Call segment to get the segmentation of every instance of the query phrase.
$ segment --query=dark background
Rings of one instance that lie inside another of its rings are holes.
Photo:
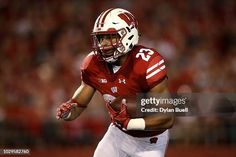
[[[147,1],[139,0],[93,0],[0,0],[0,148],[30,148],[33,156],[92,156],[97,143],[102,137],[110,121],[102,103],[100,94],[96,94],[85,113],[79,118],[72,122],[64,122],[55,120],[55,110],[58,105],[70,98],[80,83],[80,65],[82,60],[91,50],[91,32],[97,16],[103,11],[111,7],[121,7],[132,12],[139,22],[139,30],[142,35],[139,43],[154,48],[164,56],[168,64],[169,88],[171,92],[226,93],[234,93],[236,88],[236,0],[151,0]],[[235,114],[233,111],[231,115],[223,116],[218,115],[179,117],[171,131],[170,144],[167,151],[167,156],[235,156],[236,131]],[[211,108],[204,102],[199,103],[203,110]],[[229,110],[235,110],[234,104]],[[213,103],[213,107],[218,103]]]

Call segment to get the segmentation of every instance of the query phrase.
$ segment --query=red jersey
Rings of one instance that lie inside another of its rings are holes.
[[[156,50],[139,45],[137,45],[127,54],[128,56],[126,60],[119,70],[115,74],[109,70],[108,65],[105,61],[99,60],[97,56],[92,52],[85,58],[81,67],[82,77],[82,81],[98,90],[102,95],[110,95],[114,97],[136,95],[136,93],[145,93],[147,92],[167,77],[167,72],[164,60],[163,58]]]

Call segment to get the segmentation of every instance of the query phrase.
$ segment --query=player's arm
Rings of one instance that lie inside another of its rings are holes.
[[[162,129],[168,129],[172,127],[174,122],[175,116],[174,118],[174,113],[155,113],[157,114],[152,114],[142,118],[136,118],[126,119],[126,122],[123,123],[125,124],[124,127],[128,130],[141,130],[152,131],[156,131]],[[167,84],[167,80],[163,80],[163,81],[151,89],[149,93],[146,94],[152,95],[156,93],[160,94],[164,94],[167,95],[168,93]],[[161,106],[164,107],[171,107],[169,106]],[[159,104],[159,106],[161,105],[163,104]]]
[[[145,130],[151,130],[166,129],[171,128],[173,126],[175,117],[174,118],[174,113],[160,113],[158,114],[154,114],[144,117]],[[150,90],[149,94],[153,94],[157,93],[159,94],[163,94],[167,95],[168,94],[167,81],[166,79],[159,84],[154,87]],[[171,106],[164,106],[164,105],[161,107],[173,107]],[[159,106],[161,105],[163,104],[159,104]]]
[[[85,109],[92,98],[96,90],[94,88],[83,82],[82,82],[78,89],[75,92],[73,96],[70,100],[66,102],[61,104],[57,109],[57,114],[56,118],[59,119],[63,119],[68,121],[76,119],[84,110]]]
[[[127,106],[130,106],[129,102],[130,98],[123,98],[121,107],[120,112],[117,112],[110,107],[110,105],[107,105],[110,115],[114,123],[115,123],[128,130],[139,130],[154,131],[162,129],[166,129],[171,128],[174,122],[174,114],[172,113],[160,113],[149,115],[145,117],[141,118],[130,118],[128,111]],[[146,93],[150,95],[157,93],[161,94],[162,93],[166,95],[168,94],[168,88],[167,90],[166,80],[163,80],[163,81],[151,89],[149,93]],[[127,105],[125,100],[127,100],[128,99]],[[170,107],[168,106],[162,106],[165,107]],[[118,101],[119,102],[120,98]],[[135,100],[130,100],[133,101]]]

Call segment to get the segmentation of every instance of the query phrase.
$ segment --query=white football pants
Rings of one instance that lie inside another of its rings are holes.
[[[167,130],[161,134],[156,136],[140,138],[131,136],[123,132],[112,124],[111,124],[108,129],[102,140],[99,143],[95,151],[94,156],[95,157],[164,157],[169,138],[169,131]],[[152,143],[151,144],[150,139],[154,137],[158,138],[156,143]]]

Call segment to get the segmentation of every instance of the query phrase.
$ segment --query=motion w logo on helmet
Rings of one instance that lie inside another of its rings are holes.
[[[130,27],[131,25],[134,26],[136,29],[138,25],[138,23],[136,19],[135,21],[135,17],[131,14],[127,12],[125,12],[118,15],[122,20],[124,20]],[[132,26],[131,29],[133,28]]]

